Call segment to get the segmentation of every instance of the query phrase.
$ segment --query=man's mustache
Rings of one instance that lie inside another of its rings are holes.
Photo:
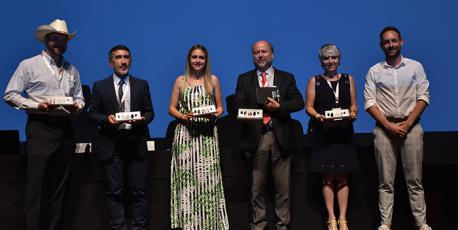
[[[66,49],[66,47],[62,45],[54,45],[53,48],[57,48],[62,50],[65,49]]]

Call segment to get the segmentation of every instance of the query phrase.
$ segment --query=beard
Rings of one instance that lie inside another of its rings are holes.
[[[55,45],[47,46],[47,48],[51,54],[62,56],[66,51],[67,47],[64,45],[63,45],[53,44]]]
[[[387,50],[384,52],[387,58],[388,57],[392,57],[390,58],[397,57],[401,54],[401,48],[399,47],[393,47],[395,48],[391,48]]]
[[[66,47],[64,46],[57,46],[53,47],[53,48],[57,54],[58,53],[61,54],[61,55],[65,53],[66,51]]]
[[[254,64],[257,69],[265,69],[269,68],[272,64],[273,63],[266,60],[262,60],[260,61],[254,61]]]

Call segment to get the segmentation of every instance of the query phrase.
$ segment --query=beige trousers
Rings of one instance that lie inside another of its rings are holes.
[[[374,135],[375,157],[377,165],[379,178],[379,208],[381,215],[381,224],[391,225],[393,212],[394,194],[394,185],[398,155],[399,153],[405,177],[411,209],[417,225],[421,225],[426,223],[426,207],[422,182],[423,139],[423,131],[420,124],[416,123],[404,139],[391,135],[378,125],[373,130]]]

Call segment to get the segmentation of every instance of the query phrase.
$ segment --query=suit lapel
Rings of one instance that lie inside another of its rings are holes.
[[[259,88],[260,87],[259,84],[257,73],[256,69],[252,71],[252,75],[251,80],[252,88],[255,89]],[[253,91],[256,92],[256,91],[257,90]]]
[[[256,94],[257,90],[260,86],[259,87],[259,83],[257,75],[256,69],[251,72],[251,76],[249,82],[249,91],[248,91],[250,96],[248,97],[252,98],[253,102],[254,102],[253,106],[257,106],[257,98]]]
[[[273,85],[276,86],[279,90],[280,88],[280,84],[281,80],[280,77],[281,77],[279,72],[274,68],[274,80]]]
[[[114,86],[114,82],[113,77],[112,75],[108,77],[105,82],[105,86],[107,91],[108,97],[110,100],[112,104],[112,109],[113,107],[114,111],[118,111],[118,107],[119,107],[115,90]]]
[[[253,99],[252,103],[254,103],[252,105],[254,109],[262,109],[262,105],[261,107],[257,102],[257,89],[260,88],[259,82],[256,69],[254,69],[251,73],[251,79],[250,84],[251,82],[250,94]],[[262,122],[254,122],[252,123],[253,131],[257,136],[260,132],[261,126],[262,126]]]
[[[137,96],[136,93],[140,90],[137,90],[137,88],[138,84],[137,79],[133,78],[135,77],[130,76],[129,78],[130,88],[130,111],[133,111],[133,108],[135,108]]]

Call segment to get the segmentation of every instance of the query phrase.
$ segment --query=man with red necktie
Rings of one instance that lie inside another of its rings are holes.
[[[251,121],[243,122],[241,136],[241,149],[253,156],[253,163],[251,197],[252,212],[253,218],[251,226],[251,230],[261,230],[266,228],[267,222],[265,195],[265,188],[267,183],[269,167],[275,188],[275,211],[278,221],[275,225],[277,229],[288,229],[290,218],[290,202],[289,198],[290,170],[291,160],[290,153],[295,150],[294,135],[292,121],[290,113],[304,109],[304,100],[298,89],[293,75],[287,72],[276,69],[272,65],[273,55],[273,46],[267,41],[258,41],[252,47],[252,53],[255,69],[240,75],[238,78],[235,99],[235,108],[240,109],[263,109],[263,121]],[[281,98],[277,101],[269,97],[264,104],[258,104],[256,96],[256,89],[260,87],[274,87],[278,88]]]

